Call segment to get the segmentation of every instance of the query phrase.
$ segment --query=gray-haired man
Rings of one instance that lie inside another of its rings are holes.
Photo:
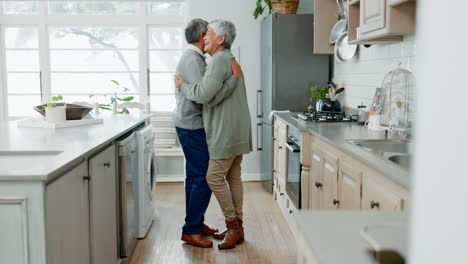
[[[210,157],[208,149],[202,116],[202,112],[203,108],[211,108],[221,103],[234,92],[237,82],[240,78],[240,66],[234,61],[232,64],[233,75],[228,76],[219,92],[203,105],[197,103],[186,98],[184,94],[176,91],[177,110],[174,116],[174,121],[179,139],[183,149],[186,160],[186,180],[185,184],[186,204],[186,214],[185,223],[182,229],[182,240],[189,244],[200,247],[212,247],[212,242],[205,237],[212,236],[217,230],[209,228],[204,222],[204,216],[210,200],[211,192],[206,180],[206,176]],[[205,47],[203,39],[206,33],[208,22],[201,19],[195,19],[189,22],[185,30],[185,37],[188,44],[188,48],[182,56],[177,66],[176,72],[188,81],[195,83],[200,82],[204,74],[207,65],[205,59],[203,51]]]

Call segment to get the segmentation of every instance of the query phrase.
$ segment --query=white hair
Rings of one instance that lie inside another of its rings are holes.
[[[224,47],[228,49],[230,49],[232,44],[234,41],[236,37],[236,29],[233,23],[229,21],[225,20],[218,19],[209,23],[208,27],[209,27],[215,32],[217,36],[221,36],[223,35],[225,36]]]

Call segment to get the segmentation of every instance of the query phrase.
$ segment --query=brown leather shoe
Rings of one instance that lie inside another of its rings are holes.
[[[220,240],[223,240],[225,237],[228,230],[226,228],[225,230],[221,232],[215,232],[217,233],[213,234],[213,238]],[[239,218],[237,218],[238,221],[240,226],[242,229],[243,231],[243,221]]]
[[[208,226],[204,224],[203,225],[201,228],[201,234],[205,236],[213,236],[215,233],[220,232],[216,229],[213,229]]]
[[[239,223],[238,219],[235,219],[231,221],[226,221],[227,232],[224,239],[223,240],[217,247],[221,250],[234,248],[236,244],[242,243],[244,239],[244,233],[242,228],[240,224]]]
[[[181,238],[181,240],[187,243],[188,244],[198,247],[205,248],[209,248],[213,246],[213,243],[205,237],[200,234],[188,235],[183,234]]]

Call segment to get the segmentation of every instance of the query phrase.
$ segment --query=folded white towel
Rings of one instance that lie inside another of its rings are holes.
[[[269,120],[272,120],[273,119],[273,115],[276,113],[288,113],[291,111],[289,110],[280,111],[276,110],[273,110],[269,115]]]

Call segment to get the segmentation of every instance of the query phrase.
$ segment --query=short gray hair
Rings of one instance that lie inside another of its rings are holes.
[[[212,30],[217,34],[215,35],[220,36],[224,35],[225,36],[224,47],[228,49],[230,49],[232,44],[234,41],[236,37],[236,29],[233,23],[229,21],[225,20],[218,19],[209,23],[208,27],[212,28]]]
[[[185,36],[187,43],[191,44],[192,43],[198,42],[200,37],[200,34],[206,32],[207,28],[208,22],[202,19],[198,18],[191,20],[188,24],[185,29]]]

